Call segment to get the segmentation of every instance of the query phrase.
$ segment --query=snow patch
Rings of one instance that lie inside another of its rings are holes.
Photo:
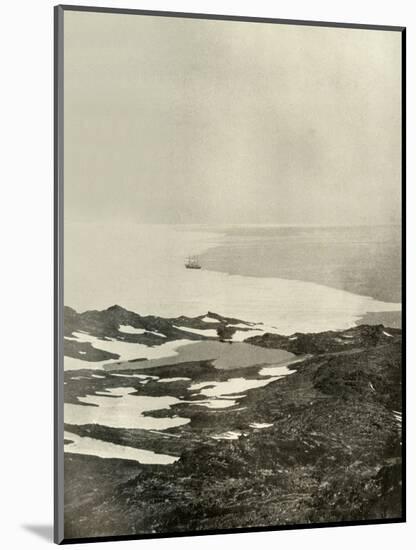
[[[179,326],[174,326],[174,328],[190,333],[204,336],[209,337],[217,337],[217,331],[214,329],[197,329]]]
[[[262,380],[239,378],[232,378],[226,381],[218,382],[214,381],[191,384],[189,388],[191,391],[200,390],[199,394],[211,397],[220,397],[225,398],[225,396],[229,395],[233,398],[237,398],[239,396],[235,395],[251,389],[265,386],[279,378],[272,377],[267,379]]]
[[[109,388],[99,395],[88,395],[76,398],[81,404],[64,403],[64,417],[65,423],[75,425],[97,424],[112,428],[139,429],[149,430],[150,429],[163,430],[183,425],[189,423],[191,419],[178,417],[154,418],[150,416],[144,416],[143,413],[153,411],[170,409],[174,405],[182,401],[170,395],[157,397],[138,395],[131,395],[136,393],[136,389],[131,387]]]
[[[89,437],[84,437],[65,431],[64,438],[70,441],[63,446],[66,453],[72,453],[97,456],[101,458],[119,459],[126,460],[132,460],[144,464],[159,464],[164,465],[171,464],[179,460],[179,457],[156,453],[152,451],[139,449],[127,446],[112,443]]]
[[[145,329],[141,328],[136,328],[130,325],[120,325],[118,330],[123,333],[130,334],[143,334],[147,331]]]
[[[84,369],[101,370],[106,365],[138,359],[155,359],[177,355],[176,348],[180,347],[186,344],[195,343],[191,340],[183,339],[163,343],[158,346],[148,346],[144,344],[121,341],[113,339],[109,340],[103,340],[84,332],[73,332],[75,338],[67,338],[81,342],[86,342],[91,344],[94,348],[118,355],[118,359],[109,359],[101,361],[86,361],[76,358],[64,356],[64,370],[77,370]]]
[[[226,432],[218,435],[212,436],[211,435],[212,439],[219,440],[237,440],[242,435],[241,432],[228,431]]]
[[[250,427],[257,429],[262,429],[267,428],[273,426],[273,423],[255,423],[257,422],[249,424]]]
[[[159,379],[158,383],[167,383],[179,381],[187,381],[191,380],[191,378],[185,377],[174,377],[170,378],[165,378]]]

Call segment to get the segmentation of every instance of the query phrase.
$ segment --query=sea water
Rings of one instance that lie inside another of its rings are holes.
[[[366,312],[399,311],[401,306],[397,301],[375,299],[371,294],[371,268],[359,271],[362,279],[370,279],[365,283],[366,295],[331,286],[331,276],[321,277],[324,284],[311,280],[311,254],[307,254],[309,238],[311,249],[319,256],[316,242],[328,240],[326,231],[314,232],[308,237],[307,227],[299,234],[299,228],[285,229],[286,234],[276,232],[276,226],[258,231],[258,226],[240,226],[237,233],[226,226],[193,226],[96,223],[92,224],[75,223],[65,225],[65,303],[79,311],[105,308],[117,304],[143,315],[156,315],[164,317],[197,316],[210,311],[248,321],[273,325],[282,334],[344,329],[350,327]],[[362,241],[357,240],[356,229],[352,227],[349,239],[346,228],[336,239],[331,232],[331,250],[338,246],[337,256],[326,247],[322,257],[330,262],[326,271],[335,270],[344,253],[350,258],[352,242],[356,239],[356,250],[362,247]],[[184,259],[189,255],[201,256],[202,270],[185,269]],[[289,274],[286,259],[289,250],[297,259],[296,270],[292,267]],[[272,275],[279,272],[279,262],[285,265],[287,278]],[[230,265],[223,259],[229,250],[229,257],[243,257],[244,261],[232,261]],[[263,247],[268,253],[256,254],[252,251]],[[377,237],[372,230],[370,242],[377,244]],[[377,267],[376,252],[369,259]],[[386,247],[399,248],[388,241]],[[256,265],[255,269],[247,269],[250,264]],[[303,281],[302,257],[305,265]],[[347,270],[344,278],[352,276]],[[386,269],[386,277],[392,272]]]

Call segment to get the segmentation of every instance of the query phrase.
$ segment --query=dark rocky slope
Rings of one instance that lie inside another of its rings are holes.
[[[154,435],[138,430],[112,430],[98,426],[77,427],[78,433],[142,448],[182,453],[180,460],[172,466],[152,466],[117,460],[104,460],[91,456],[65,455],[65,538],[97,536],[176,532],[326,522],[351,521],[401,517],[402,478],[401,459],[401,428],[392,411],[401,411],[401,331],[381,326],[370,327],[364,325],[344,331],[293,335],[297,338],[275,335],[267,335],[248,339],[251,344],[284,349],[308,357],[296,365],[297,372],[262,388],[250,390],[238,409],[194,411],[190,425],[169,430],[172,435],[180,435],[186,445],[179,445],[175,437],[164,443]],[[167,376],[195,376],[197,380],[212,376],[212,367],[206,363],[160,367],[154,370]],[[215,429],[223,427],[243,430],[239,440],[219,441],[206,437]],[[251,422],[274,423],[270,428],[244,431]],[[158,392],[157,385],[149,383],[145,391]],[[175,414],[180,414],[182,405],[173,408]]]
[[[227,337],[231,337],[236,329],[228,325],[238,324],[245,325],[250,329],[251,324],[237,319],[226,317],[210,312],[205,315],[194,317],[181,316],[174,318],[164,318],[156,316],[142,316],[117,305],[114,305],[105,310],[99,311],[95,310],[79,313],[66,305],[64,309],[64,351],[65,355],[87,361],[102,361],[108,359],[117,359],[118,355],[95,349],[89,342],[78,342],[74,336],[74,332],[85,332],[100,339],[115,339],[120,341],[143,344],[149,346],[157,346],[169,341],[179,339],[196,340],[209,340],[214,337],[182,330],[178,327],[201,330],[222,327],[227,327]],[[127,333],[120,330],[120,325],[128,325],[133,328],[143,330],[142,334]],[[203,321],[207,316],[210,320],[209,322]],[[245,330],[240,326],[239,330]]]

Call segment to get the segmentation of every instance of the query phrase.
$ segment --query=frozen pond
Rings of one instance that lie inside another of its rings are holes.
[[[141,361],[139,366],[133,363],[125,362],[107,365],[103,368],[113,371],[118,369],[123,370],[140,368],[142,369],[195,361],[212,361],[213,366],[218,369],[232,370],[238,368],[245,368],[258,365],[275,364],[285,361],[289,361],[295,357],[292,353],[283,350],[275,349],[268,349],[246,343],[237,342],[235,343],[227,343],[216,341],[204,341],[189,343],[183,345],[181,341],[177,341],[179,346],[175,346],[175,353],[169,356]]]

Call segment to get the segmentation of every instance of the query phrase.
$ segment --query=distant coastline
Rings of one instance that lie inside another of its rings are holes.
[[[201,257],[205,269],[236,275],[259,277],[271,277],[316,283],[388,303],[401,303],[401,227],[396,225],[384,226],[330,226],[231,226],[223,230],[222,243],[205,251]]]

